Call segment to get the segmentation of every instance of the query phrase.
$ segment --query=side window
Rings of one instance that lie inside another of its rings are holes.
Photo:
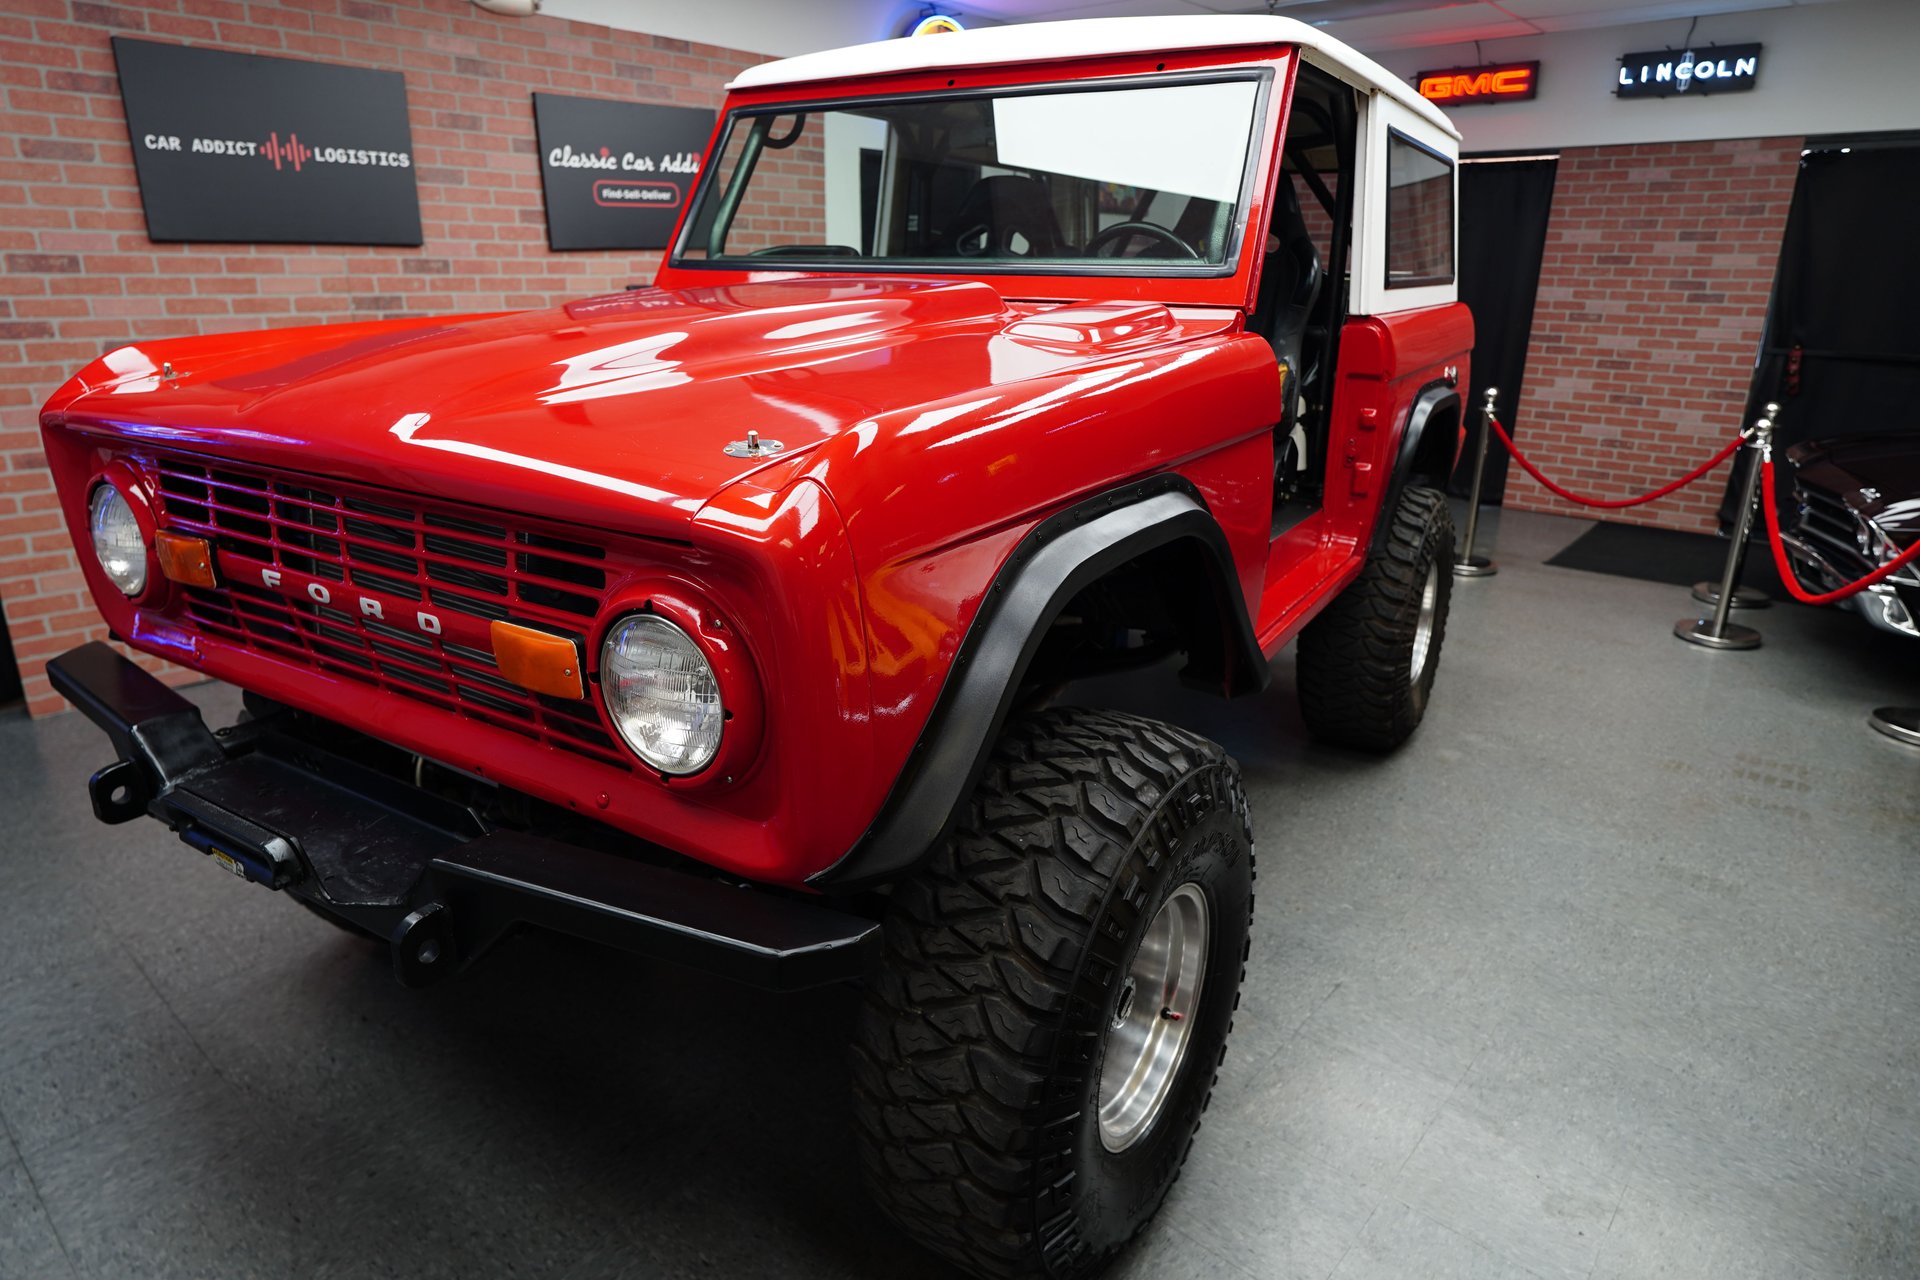
[[[743,118],[729,133],[717,157],[716,190],[724,190],[735,183],[744,164],[759,188],[779,192],[778,202],[768,199],[742,205],[726,228],[723,245],[709,243],[719,202],[709,198],[697,212],[683,251],[690,258],[708,258],[715,248],[734,256],[773,252],[796,243],[818,245],[827,238],[826,152],[819,116],[791,113]]]
[[[1454,278],[1454,167],[1450,160],[1417,144],[1396,130],[1389,130],[1387,150],[1388,194],[1386,213],[1386,288],[1397,288],[1451,283]]]

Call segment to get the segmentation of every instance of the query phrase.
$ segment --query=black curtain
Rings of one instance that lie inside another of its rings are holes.
[[[1448,489],[1457,496],[1467,495],[1480,425],[1481,391],[1488,386],[1498,387],[1497,416],[1510,433],[1518,434],[1515,410],[1519,402],[1557,166],[1555,158],[1463,164],[1460,171],[1459,298],[1473,311],[1476,339],[1471,368],[1472,396],[1466,407],[1470,438]],[[1509,463],[1506,452],[1496,446],[1488,452],[1482,502],[1500,504]]]
[[[1764,338],[1745,418],[1750,423],[1769,401],[1783,406],[1775,431],[1776,450],[1808,439],[1920,433],[1920,317],[1912,296],[1920,275],[1920,238],[1914,232],[1914,210],[1920,207],[1920,138],[1811,141],[1801,163],[1787,223]],[[1747,458],[1744,454],[1720,509],[1723,523],[1730,523]],[[1789,511],[1790,487],[1781,483],[1782,513]]]
[[[19,700],[22,696],[22,685],[12,649],[3,609],[0,607],[0,708]]]

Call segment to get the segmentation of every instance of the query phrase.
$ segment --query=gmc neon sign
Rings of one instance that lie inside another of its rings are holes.
[[[1537,96],[1540,63],[1530,62],[1487,65],[1422,72],[1415,79],[1422,97],[1441,105],[1454,107],[1491,102],[1531,100]]]

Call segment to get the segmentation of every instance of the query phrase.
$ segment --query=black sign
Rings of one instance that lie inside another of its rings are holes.
[[[630,103],[535,93],[533,97],[550,246],[554,250],[595,249],[655,249],[665,247],[695,183],[716,116],[712,110]]]
[[[1689,96],[1752,90],[1757,82],[1762,47],[1761,43],[1709,47],[1705,50],[1667,51],[1624,54],[1616,77],[1615,94],[1622,98]]]
[[[149,235],[155,241],[199,241],[411,245],[422,244],[404,78],[398,73],[117,38],[113,42]]]

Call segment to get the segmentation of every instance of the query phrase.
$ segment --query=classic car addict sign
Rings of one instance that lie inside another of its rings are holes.
[[[422,244],[404,77],[398,73],[118,38],[113,43],[149,234],[153,240],[402,245]]]
[[[533,96],[550,246],[554,250],[593,249],[652,249],[665,247],[696,178],[716,118],[712,110],[630,103],[537,93]]]
[[[1621,98],[1664,97],[1686,94],[1699,95],[1751,90],[1756,86],[1763,45],[1757,43],[1711,47],[1703,51],[1663,51],[1622,55],[1614,92]]]

